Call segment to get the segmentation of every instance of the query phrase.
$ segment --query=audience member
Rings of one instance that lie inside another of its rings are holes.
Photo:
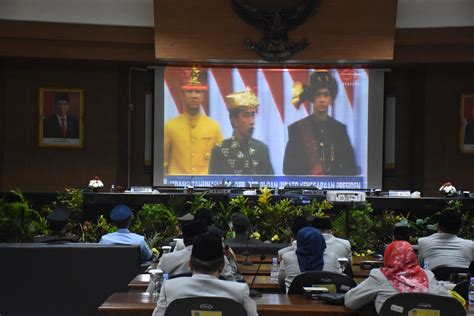
[[[418,264],[416,256],[412,248],[411,244],[405,241],[395,241],[387,246],[384,256],[384,267],[379,269],[377,268],[371,270],[368,278],[363,281],[356,287],[348,291],[345,295],[345,306],[351,309],[358,309],[371,302],[375,302],[375,307],[378,314],[385,300],[398,293],[415,292],[428,293],[446,296],[450,296],[447,290],[440,285],[436,280],[433,273],[428,270],[423,270]]]
[[[462,219],[460,214],[456,211],[444,211],[438,218],[438,232],[429,236],[418,239],[418,254],[420,263],[424,263],[425,259],[429,261],[429,268],[432,269],[443,266],[452,267],[468,268],[470,264],[474,259],[474,245],[473,241],[460,238],[457,235],[462,226]]]
[[[189,261],[195,240],[199,236],[208,234],[208,227],[198,220],[184,223],[182,226],[184,243],[186,247],[180,251],[164,254],[161,258],[157,266],[157,268],[161,269],[171,277],[182,274],[191,273],[191,271],[188,263]],[[234,261],[231,265],[228,259],[224,257],[225,261],[225,265],[221,275],[224,279],[231,280],[235,280],[236,266]],[[151,290],[149,286],[147,291]]]
[[[110,214],[110,218],[114,225],[118,228],[116,232],[107,234],[102,236],[99,243],[104,244],[140,245],[141,253],[141,261],[144,262],[148,261],[152,259],[152,252],[148,246],[143,236],[130,232],[128,228],[129,228],[132,220],[133,214],[131,210],[128,206],[124,205],[116,205],[112,210]]]
[[[284,254],[280,266],[278,278],[280,285],[288,290],[294,278],[299,274],[306,271],[326,271],[338,273],[341,273],[340,267],[336,255],[332,252],[325,251],[326,245],[324,238],[318,230],[312,227],[305,227],[300,229],[297,235],[297,247],[295,251],[289,251]]]
[[[226,237],[225,236],[225,232],[219,228],[214,225],[214,219],[209,210],[205,209],[204,209],[197,211],[195,215],[195,219],[201,221],[208,227],[209,233],[213,233],[217,234],[222,238]]]
[[[297,246],[296,238],[299,230],[309,225],[305,217],[301,216],[297,216],[293,221],[291,227],[291,231],[293,240],[292,241],[288,247],[283,248],[278,251],[278,257],[281,262],[283,254],[289,251],[295,251]]]
[[[313,227],[319,229],[325,239],[327,251],[334,252],[338,258],[348,258],[348,266],[352,266],[352,258],[351,245],[349,240],[344,239],[336,237],[333,235],[331,219],[328,217],[316,217],[312,219],[311,224]]]
[[[227,243],[254,244],[258,244],[262,242],[249,236],[250,226],[250,221],[248,217],[240,213],[234,213],[231,218],[233,229],[235,232],[236,236],[226,241]]]
[[[173,250],[175,252],[181,250],[185,248],[184,242],[182,236],[182,225],[187,222],[193,221],[195,216],[191,213],[187,213],[182,216],[178,217],[177,218],[179,224],[176,227],[178,233],[177,236],[181,238],[175,238],[172,240],[176,239]]]
[[[78,242],[80,237],[74,234],[67,233],[67,224],[71,215],[72,209],[62,206],[58,207],[48,214],[46,218],[48,226],[51,231],[49,235],[35,236],[34,238],[34,242],[39,243],[61,243]]]
[[[393,236],[394,240],[400,240],[410,242],[410,240],[412,232],[408,224],[408,223],[403,222],[399,222],[394,224]]]
[[[248,316],[258,316],[255,303],[249,296],[249,289],[246,283],[230,282],[217,279],[225,265],[222,244],[221,240],[211,235],[203,235],[197,237],[189,259],[189,264],[192,274],[192,278],[177,278],[166,281],[163,285],[160,294],[157,305],[152,316],[162,316],[170,303],[175,300],[181,298],[205,296],[222,297],[229,298],[241,304],[247,312]]]

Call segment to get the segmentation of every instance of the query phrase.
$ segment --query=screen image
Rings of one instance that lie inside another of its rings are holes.
[[[154,159],[154,185],[212,187],[220,186],[243,187],[314,187],[328,189],[358,189],[377,188],[381,186],[383,119],[383,70],[372,70],[360,68],[338,69],[300,68],[296,69],[172,67],[155,68]]]

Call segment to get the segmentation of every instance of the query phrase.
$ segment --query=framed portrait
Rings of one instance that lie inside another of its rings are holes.
[[[84,99],[84,91],[80,89],[50,88],[39,88],[39,147],[46,147],[69,148],[82,148],[83,144],[84,126],[83,121]]]
[[[461,152],[466,153],[474,153],[474,93],[469,94],[464,94],[461,96],[460,113],[461,122],[460,127],[460,146]]]

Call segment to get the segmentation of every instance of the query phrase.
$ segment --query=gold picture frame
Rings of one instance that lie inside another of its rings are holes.
[[[460,147],[461,152],[466,153],[474,153],[474,93],[470,93],[468,94],[464,94],[461,96],[460,109],[460,133],[459,137]]]
[[[38,139],[40,147],[67,148],[82,148],[84,140],[84,126],[83,122],[84,100],[84,89],[54,88],[49,88],[43,87],[39,89],[39,110]]]

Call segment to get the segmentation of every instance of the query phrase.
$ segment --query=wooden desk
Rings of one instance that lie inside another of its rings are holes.
[[[253,288],[260,291],[276,293],[281,292],[282,294],[284,290],[280,288],[278,282],[271,281],[269,276],[257,276],[253,285]],[[147,288],[150,281],[150,274],[138,274],[128,285],[130,292],[145,292]],[[250,286],[253,279],[253,275],[244,276],[246,283]]]
[[[259,264],[249,265],[245,265],[239,264],[239,270],[241,274],[246,275],[255,275],[258,268]],[[257,275],[270,275],[271,265],[272,264],[267,263],[263,263],[260,268]]]
[[[260,255],[249,255],[248,258],[248,260],[255,264],[259,263],[261,261],[260,259]],[[274,256],[270,255],[266,255],[263,261],[261,262],[266,263],[272,263],[272,259],[273,257],[277,257],[276,253]],[[244,262],[246,257],[244,255],[240,254],[236,254],[236,258],[238,263],[240,263]]]
[[[312,300],[299,295],[273,294],[263,294],[262,297],[254,299],[257,305],[257,310],[260,316],[303,315],[359,315],[376,316],[375,309],[365,310],[363,312],[357,311],[352,311],[342,306],[329,305],[320,301]],[[151,315],[156,305],[157,298],[147,293],[139,293],[129,292],[127,293],[115,293],[106,300],[98,309],[101,312],[108,315]]]

